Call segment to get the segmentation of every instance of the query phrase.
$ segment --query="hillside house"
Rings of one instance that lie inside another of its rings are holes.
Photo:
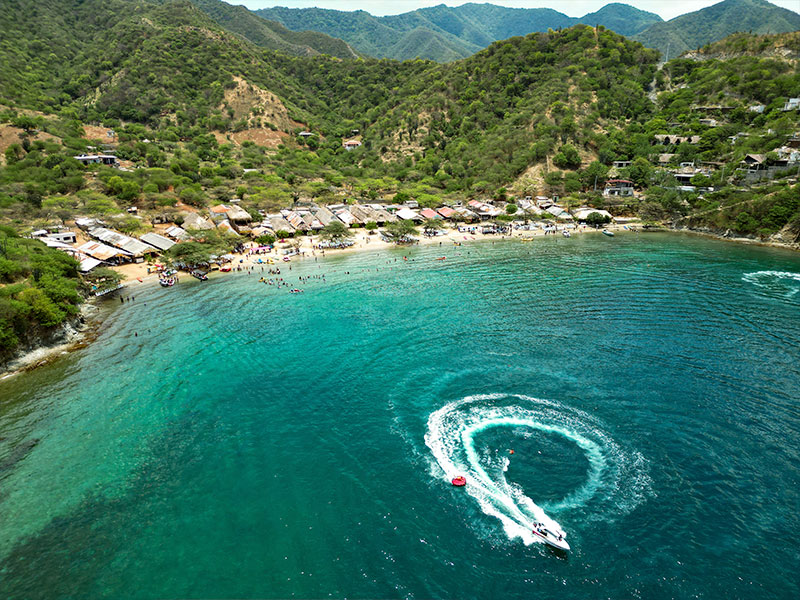
[[[630,197],[634,196],[634,185],[632,181],[621,179],[611,179],[606,181],[605,187],[603,191],[603,196],[626,197]]]
[[[32,232],[32,237],[46,240],[50,240],[65,244],[73,244],[77,242],[76,234],[71,231],[65,231],[49,232],[45,230],[41,230]]]
[[[73,156],[74,159],[85,165],[90,164],[100,164],[117,167],[118,165],[118,161],[116,156],[109,154],[86,155],[82,154],[83,155]]]
[[[350,151],[354,149],[359,148],[362,144],[360,141],[356,140],[348,140],[343,143],[344,150]]]
[[[617,169],[630,167],[632,165],[632,161],[628,160],[617,160],[612,163],[613,167]]]
[[[740,164],[742,168],[751,174],[760,172],[766,170],[767,167],[766,162],[766,155],[762,154],[747,154]]]
[[[800,110],[800,98],[789,98],[782,109],[785,112],[793,110]]]

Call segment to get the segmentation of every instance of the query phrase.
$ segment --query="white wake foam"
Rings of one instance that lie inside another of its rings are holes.
[[[555,531],[564,533],[561,525],[519,487],[508,482],[505,475],[509,462],[507,456],[495,461],[480,456],[474,441],[477,434],[494,427],[524,427],[561,436],[577,445],[584,452],[589,464],[586,480],[580,488],[569,493],[559,502],[545,507],[553,514],[566,514],[603,494],[600,503],[606,521],[613,517],[612,512],[628,512],[640,502],[649,488],[649,479],[646,474],[646,461],[638,454],[628,455],[599,427],[595,419],[586,413],[560,405],[555,402],[517,395],[492,394],[471,396],[446,405],[429,416],[425,440],[440,468],[435,474],[448,482],[457,475],[466,475],[468,483],[464,489],[475,499],[483,512],[498,519],[509,539],[520,538],[526,545],[542,541],[532,533],[534,522],[542,522]]]
[[[800,273],[777,271],[759,271],[743,274],[742,280],[770,292],[777,293],[787,298],[791,298],[800,292]]]

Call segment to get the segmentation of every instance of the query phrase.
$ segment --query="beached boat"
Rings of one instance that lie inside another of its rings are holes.
[[[555,533],[547,528],[541,523],[536,523],[532,531],[533,534],[544,541],[548,545],[559,550],[566,551],[570,551],[570,545],[566,542],[564,533]]]
[[[191,275],[196,278],[202,281],[204,281],[208,280],[208,276],[207,276],[206,272],[196,270],[191,272]]]
[[[163,278],[159,278],[159,282],[162,287],[171,287],[176,283],[176,279],[173,277],[166,278],[162,277]]]
[[[601,232],[605,235],[610,237],[614,237],[614,233],[609,230],[605,229]]]
[[[568,238],[572,237],[571,236],[570,232],[568,230],[564,230],[562,233],[563,237]]]

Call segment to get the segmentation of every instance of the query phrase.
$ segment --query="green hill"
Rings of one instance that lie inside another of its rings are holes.
[[[682,15],[666,22],[656,23],[632,37],[649,47],[658,48],[666,58],[676,57],[684,52],[697,49],[706,44],[720,40],[736,32],[746,32],[756,34],[773,34],[800,30],[800,14],[774,5],[764,0],[724,0],[724,1],[698,11]]]
[[[363,11],[350,12],[312,8],[307,9],[269,8],[255,11],[259,16],[281,22],[292,30],[311,29],[344,39],[363,53],[373,56],[405,60],[419,57],[444,62],[468,56],[496,41],[530,33],[564,28],[580,23],[623,29],[625,33],[633,33],[661,20],[659,16],[622,4],[611,4],[596,12],[578,19],[547,8],[525,9],[508,8],[494,5],[469,3],[454,8],[443,5],[420,9],[398,15],[375,17]]]
[[[134,205],[144,214],[173,219],[178,201],[203,209],[213,202],[237,196],[251,213],[287,207],[300,198],[330,203],[355,198],[413,198],[425,206],[467,199],[548,193],[604,207],[593,186],[608,177],[614,160],[632,161],[612,175],[631,179],[649,197],[642,207],[619,206],[657,220],[715,202],[741,205],[742,178],[735,170],[746,153],[762,154],[774,165],[781,160],[776,150],[800,127],[798,110],[783,109],[800,85],[796,61],[781,50],[797,47],[791,36],[738,36],[708,48],[708,56],[674,60],[658,70],[658,52],[608,30],[581,25],[494,42],[469,58],[447,63],[377,59],[342,60],[328,56],[296,56],[262,48],[226,30],[190,1],[152,2],[144,0],[21,0],[0,5],[0,142],[4,143],[0,171],[0,219],[16,223],[62,219],[77,212],[119,219],[118,228],[139,229],[144,221],[127,218],[125,210]],[[683,162],[724,163],[728,168],[696,179],[699,185],[737,191],[682,196],[670,174],[656,167],[664,154],[673,167]],[[131,170],[81,166],[74,158],[109,128],[118,131],[117,155]],[[769,192],[780,207],[735,218],[751,232],[776,231],[794,212],[782,193]],[[361,147],[348,153],[341,144],[357,128]],[[661,142],[658,135],[691,136],[692,142]],[[316,134],[307,140],[296,135],[304,128]],[[709,105],[726,106],[718,115]]]
[[[316,31],[291,31],[279,23],[261,18],[243,6],[233,6],[219,0],[190,0],[217,23],[227,30],[240,35],[258,46],[300,56],[312,56],[318,54],[326,54],[340,58],[357,58],[358,54],[344,41]]]
[[[604,6],[598,11],[585,15],[579,19],[581,23],[592,26],[600,24],[622,35],[631,36],[640,32],[652,25],[663,21],[659,15],[637,9],[627,4],[612,3]]]

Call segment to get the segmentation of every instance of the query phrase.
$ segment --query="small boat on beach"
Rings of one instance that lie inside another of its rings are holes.
[[[614,237],[614,233],[607,229],[605,229],[601,232],[605,235],[610,237]]]
[[[160,279],[159,277],[159,282],[162,287],[171,287],[176,283],[176,279],[174,277],[164,278],[166,277],[161,277]]]
[[[563,237],[568,238],[572,237],[569,231],[565,229],[562,233]]]
[[[533,534],[544,541],[548,545],[552,547],[565,552],[570,550],[570,546],[565,539],[565,534],[561,533],[555,533],[550,530],[542,523],[536,523],[532,531]]]
[[[201,281],[205,281],[208,280],[208,276],[207,276],[206,272],[196,270],[191,272],[191,275]]]

